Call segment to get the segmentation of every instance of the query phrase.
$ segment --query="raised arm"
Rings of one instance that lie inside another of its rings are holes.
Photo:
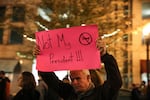
[[[119,71],[117,63],[114,57],[111,55],[107,53],[101,57],[101,59],[104,64],[106,70],[107,76],[107,81],[106,79],[107,84],[110,84],[111,88],[116,89],[116,90],[120,89],[121,85],[122,87],[122,82],[121,75]]]
[[[101,55],[101,60],[104,64],[106,72],[107,79],[106,80],[103,85],[103,95],[105,95],[104,99],[105,98],[109,100],[113,100],[111,99],[115,100],[116,99],[120,88],[121,88],[122,84],[121,74],[120,73],[116,59],[111,55],[107,53],[106,48],[106,47],[105,43],[101,40],[99,39],[97,42],[97,47],[100,51]]]
[[[49,100],[63,100],[60,98],[63,98],[65,100],[71,97],[69,96],[74,94],[74,96],[75,94],[73,93],[75,93],[73,87],[68,83],[64,83],[60,80],[58,78],[55,74],[54,72],[39,72],[41,76],[45,82],[48,86],[48,93],[49,91],[48,96]]]
[[[106,45],[104,41],[103,41],[99,38],[97,41],[97,47],[100,51],[101,57],[101,59],[104,64],[106,70],[107,78],[107,83],[109,83],[111,87],[111,88],[118,89],[121,87],[122,83],[121,75],[119,70],[118,65],[115,58],[111,55],[107,53],[106,49]]]

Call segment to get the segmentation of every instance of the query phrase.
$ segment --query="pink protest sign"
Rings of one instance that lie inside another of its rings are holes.
[[[64,28],[46,31],[37,32],[36,35],[36,42],[38,46],[39,44],[40,50],[40,55],[38,55],[36,60],[37,62],[37,67],[36,65],[37,70],[44,71],[49,72],[47,71],[66,70],[70,70],[87,69],[91,69],[100,68],[100,55],[99,51],[96,47],[96,40],[98,37],[98,29],[96,25],[90,25],[88,26],[80,26],[68,28]]]

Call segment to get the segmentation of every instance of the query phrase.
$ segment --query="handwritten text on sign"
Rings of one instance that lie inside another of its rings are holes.
[[[69,70],[88,69],[99,68],[100,66],[100,56],[99,52],[96,47],[96,40],[98,37],[98,29],[96,25],[90,25],[88,26],[82,26],[67,28],[58,29],[54,30],[45,31],[37,32],[36,35],[36,41],[40,48],[40,55],[37,56],[37,69],[41,71],[48,71],[65,70]]]

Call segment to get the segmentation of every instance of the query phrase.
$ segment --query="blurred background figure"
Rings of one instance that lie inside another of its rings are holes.
[[[150,100],[150,81],[149,79],[148,84],[146,90],[146,100]]]
[[[146,89],[147,91],[146,87],[147,89],[146,82],[144,81],[142,81],[140,86],[141,96],[141,100],[146,100]]]
[[[39,91],[40,95],[40,100],[47,100],[48,96],[47,98],[48,94],[48,86],[47,85],[43,80],[39,72],[38,74],[39,78],[37,87],[35,88]]]
[[[100,69],[90,69],[91,79],[94,84],[96,87],[102,85],[104,82],[103,78],[101,76]]]
[[[141,91],[139,90],[139,86],[135,84],[132,84],[131,99],[132,100],[141,100]]]
[[[67,83],[71,84],[69,78],[68,74],[61,80],[65,83]]]
[[[34,77],[32,73],[27,71],[24,72],[23,71],[18,79],[18,84],[20,88],[21,86],[21,90],[13,97],[13,100],[39,100],[40,98],[40,94],[36,89],[36,82]]]
[[[4,71],[0,71],[0,100],[9,100],[10,98],[10,82],[9,78],[5,76],[5,72]]]

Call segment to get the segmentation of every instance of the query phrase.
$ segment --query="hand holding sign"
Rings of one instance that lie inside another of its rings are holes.
[[[36,33],[36,37],[37,45],[39,46],[40,50],[40,55],[37,56],[37,69],[41,71],[47,71],[66,70],[71,70],[86,69],[90,69],[99,68],[100,66],[100,55],[98,50],[96,47],[96,40],[98,37],[98,29],[96,25],[91,25],[89,26],[81,26],[77,27],[65,28],[53,30],[38,32]]]

